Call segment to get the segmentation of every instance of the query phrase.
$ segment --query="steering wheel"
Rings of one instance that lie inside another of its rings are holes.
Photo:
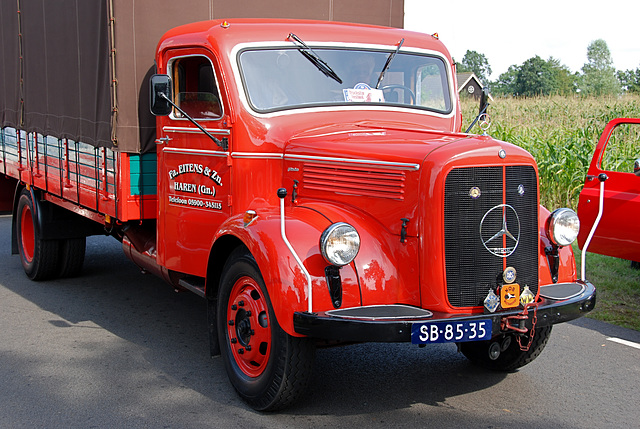
[[[410,104],[415,104],[416,100],[416,98],[414,92],[408,87],[403,85],[397,84],[390,84],[382,87],[381,90],[384,92],[396,90],[401,90],[406,93],[410,94]]]

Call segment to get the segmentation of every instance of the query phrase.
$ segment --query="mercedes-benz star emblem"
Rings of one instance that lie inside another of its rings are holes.
[[[511,206],[507,204],[501,204],[495,206],[487,211],[483,217],[480,224],[480,236],[484,247],[491,253],[496,256],[505,258],[511,255],[516,249],[518,245],[520,236],[520,224],[518,215],[515,209]]]

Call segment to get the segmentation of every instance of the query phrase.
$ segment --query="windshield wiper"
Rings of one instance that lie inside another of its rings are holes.
[[[299,52],[303,55],[313,64],[324,74],[329,77],[335,80],[342,85],[343,81],[341,79],[329,65],[324,61],[308,46],[297,36],[293,33],[289,33],[288,39],[292,40],[296,46]]]
[[[378,89],[383,79],[385,74],[394,58],[399,51],[404,42],[404,38],[402,38],[398,44],[396,50],[389,55],[383,68],[380,74],[376,85],[375,88]]]

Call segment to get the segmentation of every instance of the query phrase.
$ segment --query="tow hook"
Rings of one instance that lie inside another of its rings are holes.
[[[528,351],[532,343],[535,332],[535,328],[537,321],[537,304],[533,302],[525,305],[523,310],[521,313],[514,315],[506,316],[501,319],[501,330],[505,331],[509,330],[514,331],[518,334],[521,334],[516,337],[522,351]],[[533,310],[533,316],[531,321],[532,327],[529,331],[526,326],[526,322],[529,317],[529,310],[532,306]],[[528,344],[523,345],[521,341],[523,335],[529,333],[529,339]]]

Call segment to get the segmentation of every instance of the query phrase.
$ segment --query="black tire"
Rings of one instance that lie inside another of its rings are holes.
[[[59,259],[59,244],[57,240],[44,240],[40,238],[40,234],[34,220],[35,212],[30,192],[25,189],[20,195],[16,212],[16,238],[20,257],[26,276],[34,281],[45,280],[54,278],[58,275],[59,269],[58,265]]]
[[[540,355],[547,343],[553,326],[546,327],[537,327],[530,348],[526,351],[522,351],[516,339],[514,334],[509,334],[495,338],[489,341],[459,343],[460,351],[473,363],[492,370],[510,372],[515,370],[530,363]],[[492,345],[494,353],[497,346],[500,349],[499,356],[492,358],[490,355]],[[523,345],[528,343],[530,337],[524,336],[521,341]]]
[[[217,327],[222,359],[230,381],[242,399],[257,411],[272,411],[280,409],[291,404],[306,390],[311,374],[315,350],[315,346],[309,339],[290,336],[279,327],[259,269],[253,257],[246,248],[240,248],[233,252],[225,266],[218,295]]]
[[[85,257],[86,245],[86,237],[79,238],[63,239],[59,241],[60,250],[59,277],[64,278],[77,276],[82,270]]]
[[[640,262],[636,261],[631,261],[631,263],[630,265],[632,269],[640,269]]]

